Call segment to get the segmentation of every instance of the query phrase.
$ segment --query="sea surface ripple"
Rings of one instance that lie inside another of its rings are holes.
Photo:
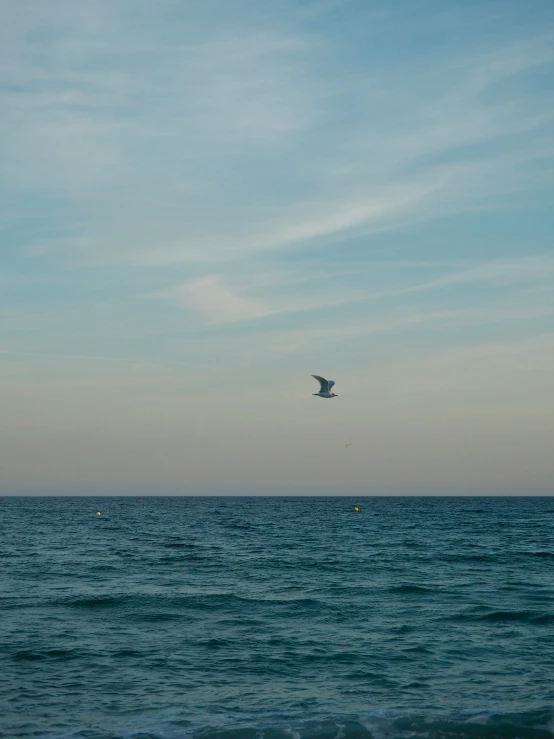
[[[553,733],[554,677],[554,498],[313,498],[61,497],[0,499],[0,736],[8,738],[118,739],[408,739],[552,739]]]

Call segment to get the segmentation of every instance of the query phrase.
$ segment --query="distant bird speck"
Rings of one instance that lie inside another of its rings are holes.
[[[329,381],[322,377],[311,374],[320,384],[320,392],[312,394],[324,398],[329,398],[338,397],[337,395],[331,392],[331,388],[335,385],[335,381],[329,380]]]
[[[351,445],[348,441],[345,445],[345,447],[350,447]]]

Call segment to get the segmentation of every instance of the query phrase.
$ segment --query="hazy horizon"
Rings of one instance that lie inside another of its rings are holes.
[[[0,180],[2,248],[0,279],[0,495],[59,494],[174,494],[181,491],[327,490],[354,494],[551,495],[554,491],[554,166],[554,7],[539,0],[470,3],[403,0],[391,6],[357,0],[284,0],[276,5],[245,0],[74,3],[69,0],[5,1],[0,32]],[[336,380],[337,399],[321,400],[312,372]]]
[[[36,492],[5,492],[1,494],[0,498],[89,498],[93,499],[102,498],[130,498],[134,497],[147,498],[203,498],[207,499],[230,498],[312,498],[316,499],[337,498],[373,499],[378,498],[534,498],[549,498],[554,496],[552,492],[542,492],[519,493],[514,491],[464,492],[460,491],[452,492],[427,492],[423,491],[409,492],[369,492],[356,489],[340,492],[334,490],[318,491],[311,486],[307,489],[295,488],[291,491],[279,490],[248,489],[242,493],[240,489],[224,492],[202,489],[191,492],[185,489],[181,491],[158,493],[145,491],[141,492],[132,491],[112,493],[108,491],[98,492],[68,492],[62,493],[53,491],[40,493]]]

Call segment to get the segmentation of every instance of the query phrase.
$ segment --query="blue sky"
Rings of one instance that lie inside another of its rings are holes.
[[[93,4],[64,0],[3,1],[0,34],[0,217],[2,265],[0,275],[0,493],[176,493],[181,492],[552,493],[554,428],[554,6],[549,2],[299,0],[261,3],[257,0],[96,0]],[[311,372],[335,378],[339,398],[328,402],[315,398]]]

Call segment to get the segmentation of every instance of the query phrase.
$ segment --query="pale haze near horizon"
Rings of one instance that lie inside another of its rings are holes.
[[[407,2],[206,0],[186,2],[3,1],[0,39],[1,273],[0,494],[552,494],[554,475],[554,157],[554,6],[545,2]],[[321,400],[311,372],[336,380],[337,399]]]

